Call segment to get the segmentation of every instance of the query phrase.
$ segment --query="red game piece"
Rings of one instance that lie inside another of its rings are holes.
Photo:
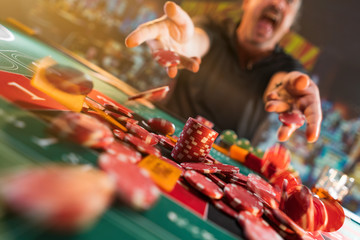
[[[239,168],[235,166],[226,164],[218,163],[214,163],[212,166],[217,168],[217,172],[223,173],[226,174],[235,174],[239,173]]]
[[[264,163],[264,164],[261,169],[261,173],[265,176],[269,178],[274,174],[285,169],[288,169],[291,160],[290,151],[287,149],[282,145],[278,143],[266,150],[264,156],[263,155]]]
[[[277,199],[280,198],[274,188],[268,183],[263,179],[257,175],[249,173],[248,177],[247,184],[249,190],[256,194],[262,201],[264,203],[269,207],[272,208],[278,208],[279,206]]]
[[[129,96],[128,99],[129,100],[134,100],[140,98],[146,99],[150,101],[159,101],[165,98],[169,90],[169,86],[165,86],[153,89],[152,89],[142,92],[139,93],[133,96]]]
[[[226,185],[226,183],[215,175],[213,174],[208,174],[207,177],[213,181],[215,183],[221,188],[223,189]]]
[[[282,236],[281,238],[276,231],[265,221],[260,217],[254,215],[247,211],[241,211],[238,215],[238,221],[239,223],[243,228],[245,236],[250,240],[256,240],[260,239],[259,237],[261,236],[261,239],[282,240]]]
[[[159,141],[155,136],[142,127],[136,124],[133,124],[129,122],[127,122],[126,125],[126,127],[130,133],[131,133],[143,140],[146,144],[151,145],[156,145]]]
[[[171,150],[175,147],[175,143],[167,137],[162,135],[154,135],[158,138],[160,145],[161,145],[166,148],[166,149]]]
[[[193,170],[188,170],[184,172],[184,177],[189,184],[202,193],[207,196],[213,199],[220,199],[222,198],[224,193],[223,192],[219,187],[208,178],[201,174]]]
[[[123,140],[125,139],[126,133],[125,133],[122,131],[118,129],[113,129],[113,133],[118,139]]]
[[[152,180],[148,172],[134,164],[119,161],[113,158],[99,158],[99,164],[100,168],[107,172],[111,176],[115,179],[116,183],[116,190],[120,199],[126,204],[137,210],[144,210],[148,209],[155,204],[161,194],[159,189]]]
[[[288,194],[287,200],[284,202],[284,206],[283,210],[285,214],[291,218],[294,222],[307,231],[314,231],[314,210],[313,197],[311,191],[306,186],[302,185],[293,188]]]
[[[301,111],[297,110],[293,110],[293,111],[284,112],[279,114],[279,120],[285,125],[289,126],[293,126],[297,128],[301,127],[304,123],[305,121],[305,117]]]
[[[285,169],[287,170],[280,171],[276,173],[271,177],[269,181],[273,186],[279,188],[277,189],[282,189],[283,180],[286,179],[288,182],[286,187],[286,191],[288,192],[292,190],[291,189],[302,184],[301,180],[297,172],[293,170]]]
[[[326,209],[326,213],[328,217],[328,219],[327,224],[324,224],[324,229],[323,227],[322,231],[327,232],[331,232],[339,230],[343,225],[345,220],[345,215],[344,211],[342,207],[337,201],[328,199],[320,199],[324,204]]]
[[[50,131],[58,137],[65,138],[72,141],[87,147],[98,148],[105,148],[114,142],[114,137],[109,127],[95,118],[89,116],[85,114],[73,112],[65,112],[60,115],[52,120],[50,127]]]
[[[112,104],[106,103],[103,105],[105,109],[111,112],[123,115],[129,118],[133,118],[132,111],[123,106],[119,104],[116,105]]]
[[[224,201],[220,200],[218,200],[212,199],[211,201],[214,206],[226,214],[233,218],[237,219],[238,215],[238,212],[233,209],[227,205]]]
[[[46,166],[33,167],[10,173],[2,176],[0,184],[0,197],[11,209],[33,223],[53,229],[63,231],[69,231],[78,230],[91,224],[104,212],[111,202],[115,188],[114,183],[105,173],[89,166],[81,166],[50,165]]]
[[[45,77],[48,82],[58,89],[65,92],[72,94],[86,95],[91,91],[93,87],[93,83],[91,79],[87,75],[73,67],[63,65],[59,64],[55,64],[45,69]]]
[[[127,144],[123,142],[119,142],[115,141],[114,143],[107,147],[106,152],[107,155],[111,155],[117,159],[123,162],[138,163],[142,158],[141,154],[138,152],[133,148]],[[102,153],[100,156],[104,154],[106,153]]]
[[[140,152],[147,155],[148,154],[149,154],[160,157],[161,156],[161,152],[155,147],[145,143],[143,140],[135,136],[130,134],[126,134],[125,138],[125,142],[126,141],[131,144]]]
[[[205,118],[199,115],[196,117],[196,121],[197,120],[206,126],[210,128],[213,128],[214,127],[214,123],[213,123]]]
[[[202,173],[208,174],[217,172],[218,169],[211,164],[200,163],[196,162],[184,162],[180,164],[184,169],[189,170],[193,170]]]
[[[155,50],[152,54],[154,58],[161,66],[166,67],[177,66],[180,62],[180,58],[179,54],[173,51],[169,50],[161,49],[157,49],[159,50]]]
[[[224,189],[225,196],[226,196],[228,200],[230,205],[235,209],[239,211],[241,210],[245,210],[250,212],[255,215],[261,215],[263,210],[263,205],[251,192],[240,186],[235,184],[227,184]]]
[[[175,125],[171,122],[165,119],[161,118],[152,118],[148,120],[147,119],[147,123],[153,131],[163,135],[170,135],[174,134],[175,130]]]
[[[328,216],[326,208],[324,203],[318,197],[314,196],[313,198],[314,210],[314,231],[323,230],[323,229],[328,223]]]
[[[122,114],[120,114],[106,110],[105,113],[106,113],[110,116],[116,120],[120,123],[124,125],[126,125],[127,122],[130,122],[132,124],[138,124],[139,121],[135,119],[125,116]]]

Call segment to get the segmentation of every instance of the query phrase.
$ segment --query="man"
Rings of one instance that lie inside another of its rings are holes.
[[[185,68],[191,71],[181,71],[177,79],[175,88],[166,106],[184,117],[200,115],[213,121],[219,129],[234,129],[240,137],[245,137],[250,139],[266,116],[266,112],[283,112],[298,109],[304,113],[307,122],[306,135],[308,142],[314,142],[318,139],[322,119],[319,90],[309,76],[301,72],[302,68],[296,61],[282,51],[277,44],[280,40],[290,29],[296,17],[301,4],[301,0],[244,0],[242,6],[243,14],[240,24],[235,26],[213,23],[209,21],[200,21],[196,27],[190,18],[179,6],[172,2],[165,3],[164,8],[165,15],[158,19],[141,25],[128,36],[125,43],[129,47],[134,47],[146,42],[152,50],[163,48],[170,49],[181,54],[181,64],[177,67],[167,67],[167,72],[170,77],[176,77],[179,68]],[[278,134],[278,141],[286,141],[296,129],[284,125],[279,127]]]

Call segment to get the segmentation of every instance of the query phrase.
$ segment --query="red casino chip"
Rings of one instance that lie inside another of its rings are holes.
[[[165,98],[170,89],[169,86],[164,86],[158,88],[152,89],[142,92],[139,93],[133,96],[129,96],[128,99],[129,100],[133,100],[141,98],[151,101],[159,101]]]
[[[239,224],[243,227],[244,233],[245,236],[250,240],[258,240],[261,235],[261,239],[282,240],[282,237],[265,221],[260,217],[259,216],[255,216],[249,212],[247,211],[241,211],[238,215],[237,219]]]
[[[179,64],[180,64],[180,58],[179,54],[173,51],[169,50],[161,49],[157,49],[159,50],[156,50],[152,53],[153,57],[161,66],[165,67],[169,67],[176,66]]]
[[[314,206],[312,192],[306,186],[302,185],[293,188],[288,194],[286,201],[284,202],[282,211],[297,224],[301,227],[307,231],[314,231]]]
[[[263,179],[257,175],[249,173],[248,177],[247,184],[248,189],[251,191],[261,199],[264,204],[271,208],[278,208],[279,204],[278,200],[280,199],[280,194],[268,183]]]
[[[314,209],[314,231],[323,230],[328,223],[328,215],[324,202],[315,196],[313,197]],[[331,220],[333,221],[337,221],[340,219],[334,219],[336,220]],[[337,215],[340,216],[341,216],[341,214]]]
[[[129,134],[128,133],[125,137],[125,141],[126,141],[131,144],[140,152],[146,155],[148,154],[160,157],[161,156],[161,152],[155,147],[145,143],[143,140],[133,135]]]
[[[279,119],[283,124],[291,127],[293,126],[297,128],[301,127],[304,123],[305,121],[305,117],[300,110],[294,110],[292,111],[284,112],[279,114]]]
[[[114,142],[114,137],[109,127],[95,118],[89,116],[85,114],[72,112],[65,112],[52,120],[49,131],[59,137],[64,138],[77,143],[84,146],[88,147],[97,148],[105,148]]]
[[[103,105],[105,109],[111,112],[123,115],[129,118],[131,118],[133,117],[132,113],[133,111],[119,104],[115,105],[106,103]]]
[[[225,186],[224,191],[226,197],[230,205],[231,206],[235,209],[239,211],[244,210],[248,211],[255,215],[262,215],[263,209],[263,205],[258,199],[258,198],[253,195],[253,193],[238,185],[229,183]]]
[[[119,140],[124,140],[126,135],[127,134],[122,131],[118,129],[113,129],[113,133],[115,137],[116,136]]]
[[[155,204],[161,194],[159,189],[152,180],[148,172],[134,164],[119,161],[112,158],[100,158],[99,161],[99,165],[101,169],[102,169],[115,179],[116,183],[116,190],[121,201],[127,205],[137,210],[146,210],[150,208]]]
[[[244,184],[245,185],[247,184],[248,176],[244,175],[240,173],[234,173],[236,174],[231,173],[233,174],[226,174],[225,177],[227,180],[227,181],[232,182],[240,182]]]
[[[265,153],[263,157],[264,161],[264,164],[261,169],[261,173],[268,178],[269,178],[276,173],[283,170],[288,169],[289,165],[290,165],[291,157],[290,151],[282,145],[278,143],[266,150]]]
[[[212,165],[207,164],[203,163],[187,162],[183,162],[180,164],[184,169],[189,170],[193,170],[198,172],[207,174],[214,173],[218,171],[218,169]]]
[[[221,199],[223,196],[223,191],[213,182],[208,178],[201,174],[193,170],[189,170],[185,171],[184,176],[185,179],[189,184],[200,192],[212,199]]]
[[[331,232],[339,230],[343,225],[345,220],[345,216],[344,211],[342,207],[337,201],[328,199],[320,199],[323,203],[325,207],[327,216],[328,216],[328,220],[326,224],[324,224],[324,228],[321,230],[327,232]]]
[[[107,147],[106,152],[106,154],[111,155],[117,159],[123,162],[137,163],[141,161],[142,157],[140,153],[133,148],[127,144],[123,142],[119,142],[115,141],[114,143]]]
[[[157,139],[158,138],[160,145],[161,145],[166,148],[166,149],[171,150],[175,147],[175,143],[168,138],[168,137],[160,135],[156,135]]]
[[[244,165],[250,169],[258,173],[262,173],[261,170],[264,164],[265,164],[265,160],[264,159],[257,156],[251,153],[248,153],[245,158],[245,160]]]
[[[219,163],[214,163],[212,166],[217,168],[218,172],[226,174],[235,174],[239,173],[239,168],[235,166]]]
[[[197,117],[196,115],[196,120],[203,124],[209,128],[213,128],[214,127],[214,123],[213,123],[207,119],[199,115]]]
[[[238,212],[233,209],[227,205],[224,201],[220,200],[218,200],[212,199],[211,201],[212,203],[215,207],[223,212],[229,216],[235,219],[237,219],[238,215]]]
[[[171,122],[165,119],[161,118],[152,118],[148,120],[147,119],[147,124],[150,126],[151,130],[159,134],[161,134],[165,136],[174,134],[175,130],[175,125]]]
[[[136,124],[133,124],[129,122],[126,123],[126,129],[127,127],[128,131],[141,139],[147,144],[152,145],[152,146],[157,144],[159,141],[154,135],[142,127]]]
[[[138,124],[138,120],[125,116],[124,115],[113,112],[106,110],[105,113],[106,113],[120,123],[124,125],[128,122],[132,124]]]
[[[282,231],[286,233],[291,233],[289,234],[295,233],[298,235],[297,238],[306,235],[306,231],[298,225],[289,217],[282,211],[279,209],[273,208],[275,209],[265,209],[264,214],[273,224],[274,227],[278,228]]]
[[[226,183],[215,175],[216,174],[208,174],[207,177],[213,181],[215,183],[222,189],[225,187]]]
[[[91,79],[87,75],[80,71],[75,68],[68,66],[59,64],[55,64],[45,69],[45,77],[48,82],[58,89],[67,93],[79,95],[86,95],[92,91],[93,87],[93,83]]]
[[[37,225],[61,231],[72,231],[82,229],[93,223],[107,208],[112,201],[115,190],[114,181],[105,173],[89,166],[85,166],[47,165],[48,166],[33,167],[16,171],[1,176],[0,187],[0,196],[3,202],[8,205],[10,209]]]
[[[302,183],[298,173],[292,170],[286,169],[287,170],[280,171],[275,174],[270,178],[269,182],[275,187],[279,189],[282,189],[282,185],[285,178],[287,181],[286,192],[290,192],[292,188],[293,188],[300,185]]]

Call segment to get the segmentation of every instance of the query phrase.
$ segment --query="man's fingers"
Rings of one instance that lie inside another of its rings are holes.
[[[200,58],[196,57],[188,58],[184,56],[180,55],[180,60],[181,64],[177,66],[168,67],[166,70],[167,70],[167,73],[170,78],[174,78],[177,74],[179,68],[180,69],[184,68],[190,71],[194,72],[198,72],[198,69],[199,71],[201,61]]]
[[[265,110],[269,112],[279,112],[277,113],[284,112],[290,110],[290,104],[286,102],[279,100],[270,100],[272,101],[267,101],[265,105]]]
[[[125,43],[127,47],[135,47],[141,44],[146,41],[157,39],[159,35],[164,34],[166,34],[168,30],[167,29],[165,23],[164,23],[166,16],[164,16],[160,18],[150,22],[140,25],[139,27],[129,34],[125,40]]]
[[[301,92],[305,90],[309,87],[311,79],[306,75],[302,73],[298,72],[292,72],[286,77],[289,79],[287,83],[285,84],[285,88],[288,92],[295,93]]]
[[[278,130],[278,140],[282,142],[287,141],[293,133],[297,128],[293,126],[281,125]]]
[[[193,35],[194,31],[194,25],[189,15],[179,6],[173,2],[169,1],[165,3],[164,7],[164,11],[166,15],[176,26],[169,28],[170,35],[176,40],[180,42],[182,42],[186,41],[189,37]]]

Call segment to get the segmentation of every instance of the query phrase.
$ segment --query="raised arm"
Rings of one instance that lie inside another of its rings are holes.
[[[173,77],[177,75],[178,68],[185,68],[196,73],[199,70],[200,60],[203,55],[208,51],[210,45],[210,41],[208,36],[204,30],[195,27],[191,19],[187,13],[176,4],[173,2],[169,1],[164,4],[164,15],[158,19],[142,24],[127,36],[125,43],[127,47],[135,47],[145,42],[146,42],[152,51],[159,49],[168,49],[177,52],[180,56],[180,65],[167,68],[168,76]]]
[[[289,73],[281,72],[278,73],[273,76],[264,94],[265,108],[266,111],[279,113],[291,110],[295,108],[299,110],[304,114],[307,124],[306,131],[306,135],[308,142],[315,142],[319,136],[322,117],[320,97],[319,90],[316,84],[311,80],[309,76],[300,72],[294,71]],[[278,139],[281,141],[286,141],[296,129],[290,127],[282,124],[278,131]]]

